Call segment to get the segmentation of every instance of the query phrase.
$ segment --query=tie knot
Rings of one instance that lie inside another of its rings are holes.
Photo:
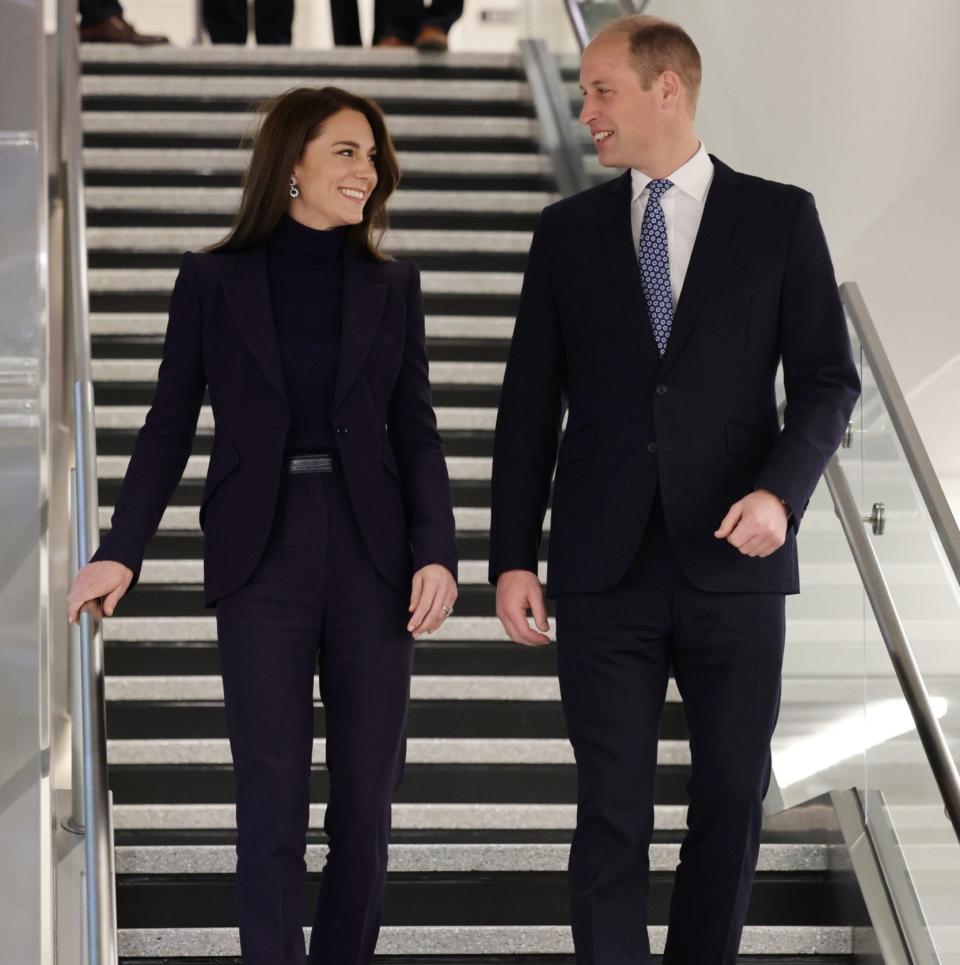
[[[651,200],[658,201],[661,197],[674,183],[668,179],[651,180],[648,185]]]

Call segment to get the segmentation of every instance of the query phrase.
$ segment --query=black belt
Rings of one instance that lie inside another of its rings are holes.
[[[336,471],[337,467],[336,453],[295,454],[286,458],[284,464],[284,471],[289,474],[316,473],[330,473]]]

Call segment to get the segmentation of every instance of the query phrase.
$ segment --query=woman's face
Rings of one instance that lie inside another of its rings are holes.
[[[321,132],[307,143],[292,173],[300,193],[299,197],[290,199],[288,213],[296,220],[313,228],[324,229],[361,223],[364,207],[377,182],[377,173],[374,162],[376,149],[372,130],[366,117],[358,111],[343,108],[324,122]]]

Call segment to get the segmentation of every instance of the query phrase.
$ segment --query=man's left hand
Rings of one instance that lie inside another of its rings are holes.
[[[714,534],[717,539],[724,539],[743,554],[752,557],[767,557],[780,548],[785,542],[788,514],[787,508],[775,494],[763,489],[755,491],[733,504]]]

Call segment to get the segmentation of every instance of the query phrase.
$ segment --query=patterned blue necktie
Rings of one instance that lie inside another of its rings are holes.
[[[673,185],[669,179],[649,181],[649,197],[642,220],[639,259],[642,286],[654,335],[661,358],[665,353],[672,325],[673,313],[670,279],[670,269],[665,220],[660,202],[661,196]]]

